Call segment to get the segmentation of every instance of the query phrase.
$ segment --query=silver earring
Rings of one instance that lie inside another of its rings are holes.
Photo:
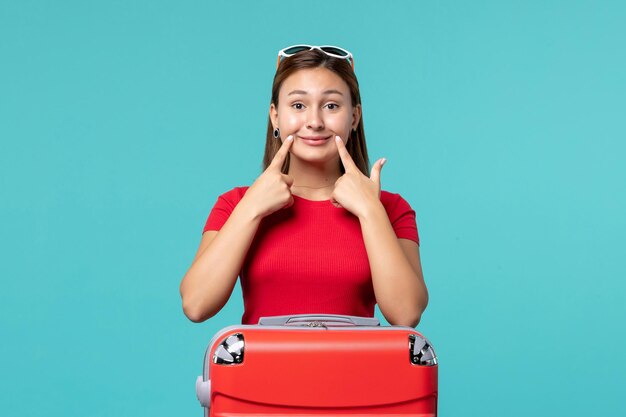
[[[273,132],[273,135],[275,139],[278,139],[280,136],[280,132],[279,128],[275,128]]]

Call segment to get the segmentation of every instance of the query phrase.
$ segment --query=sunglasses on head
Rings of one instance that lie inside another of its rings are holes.
[[[350,63],[354,71],[354,59],[352,53],[342,48],[335,46],[328,46],[330,45],[323,46],[301,45],[293,45],[278,51],[277,69],[280,64],[282,58],[287,58],[292,56],[300,52],[315,49],[319,50],[330,56],[336,58],[347,59]]]

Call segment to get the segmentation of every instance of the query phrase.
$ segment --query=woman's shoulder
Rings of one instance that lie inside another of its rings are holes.
[[[248,188],[247,186],[245,187],[236,187],[219,195],[208,217],[203,231],[212,230],[218,231],[228,219],[234,209],[242,198]]]
[[[395,193],[384,190],[381,190],[380,199],[383,204],[386,208],[391,208],[399,206],[397,205],[406,206],[410,206],[408,202],[398,193]]]
[[[224,201],[228,203],[233,207],[237,205],[237,204],[243,197],[249,187],[250,186],[239,186],[231,189],[219,195],[218,201]]]
[[[399,194],[381,190],[380,199],[388,215],[390,221],[395,231],[397,237],[414,241],[419,245],[420,243],[419,236],[417,230],[416,217],[416,213],[409,203]]]
[[[237,198],[242,198],[245,193],[249,187],[250,186],[237,186],[221,194],[220,197],[224,197]]]

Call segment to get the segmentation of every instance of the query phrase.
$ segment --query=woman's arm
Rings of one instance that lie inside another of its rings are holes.
[[[340,205],[359,218],[365,245],[369,261],[376,300],[382,313],[390,324],[415,327],[419,322],[422,314],[428,302],[428,295],[422,274],[417,243],[404,239],[398,239],[380,198],[380,173],[386,159],[379,159],[373,166],[369,178],[362,174],[349,154],[341,138],[336,137],[337,149],[346,172],[336,181],[332,199],[336,205]]]
[[[229,218],[220,231],[208,231],[204,234],[194,261],[181,282],[180,289],[184,313],[191,321],[198,322],[206,320],[218,313],[228,300],[234,287],[246,255],[260,223],[260,219],[247,209],[245,205],[239,204],[235,208]]]
[[[181,282],[180,291],[185,315],[194,322],[204,321],[218,313],[228,300],[231,294],[247,253],[262,219],[269,214],[293,204],[293,199],[290,189],[294,179],[281,173],[281,169],[294,139],[290,135],[284,142],[269,166],[246,192],[218,233],[207,231],[204,235],[194,261]]]
[[[383,205],[381,204],[372,205],[365,215],[359,218],[370,266],[375,296],[381,312],[389,323],[393,325],[417,326],[428,303],[428,293],[423,277],[419,254],[419,248],[416,242],[406,239],[397,238]]]

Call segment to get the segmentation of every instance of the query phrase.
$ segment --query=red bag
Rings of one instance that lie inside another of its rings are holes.
[[[437,416],[438,367],[436,355],[429,341],[413,328],[401,326],[380,326],[376,318],[327,315],[298,315],[261,318],[258,325],[227,326],[216,334],[206,350],[203,376],[198,377],[196,384],[197,395],[207,417],[260,416],[308,416],[315,415],[338,416],[372,416],[399,415],[429,417]]]

